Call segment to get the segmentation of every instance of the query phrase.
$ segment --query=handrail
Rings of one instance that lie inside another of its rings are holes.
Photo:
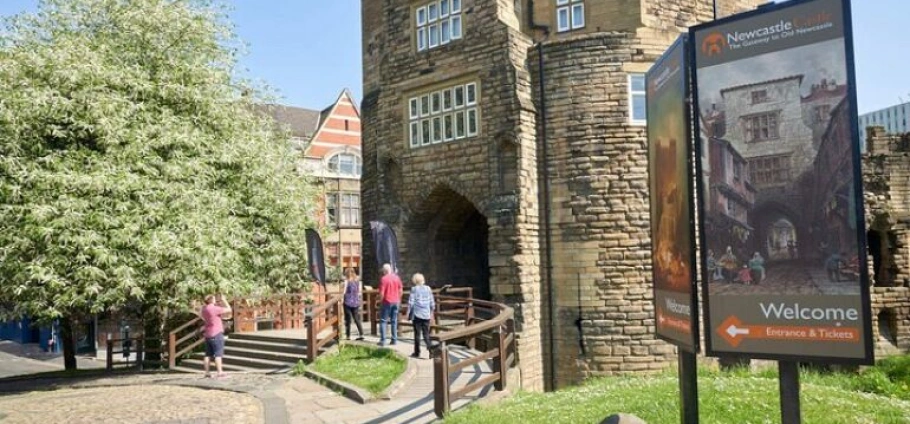
[[[339,342],[342,330],[341,326],[343,318],[343,294],[331,294],[331,296],[326,302],[314,308],[305,314],[305,324],[307,331],[306,358],[307,362],[311,363],[316,360],[321,351],[321,348],[331,341]],[[318,337],[328,328],[333,329],[325,338],[321,339]]]
[[[450,410],[453,401],[475,390],[492,383],[497,391],[504,390],[507,384],[508,370],[515,363],[514,309],[504,304],[470,298],[458,298],[450,296],[438,296],[436,316],[438,326],[439,315],[459,317],[454,311],[461,309],[464,320],[464,327],[445,330],[431,335],[436,344],[433,350],[434,368],[434,413],[441,418]],[[450,386],[450,375],[464,368],[487,360],[491,361],[492,373],[453,391]],[[474,349],[477,339],[492,341],[477,355],[454,364],[449,361],[449,344],[464,340],[469,348]],[[475,308],[495,313],[493,317],[481,320],[475,316]],[[456,305],[460,303],[464,308],[453,308],[443,312],[439,311],[439,304]]]
[[[168,352],[167,356],[168,366],[171,370],[176,367],[178,358],[202,343],[204,339],[203,335],[198,332],[198,327],[192,327],[202,322],[201,318],[197,316],[169,332],[167,346]],[[179,345],[193,338],[197,339],[188,346],[178,349]],[[191,327],[191,331],[185,333],[178,338],[181,332],[184,332]]]
[[[170,332],[174,334],[178,333],[182,331],[188,327],[201,321],[201,318],[197,316],[197,317],[194,318],[175,329]]]
[[[475,304],[480,304],[495,305],[499,312],[495,318],[483,321],[479,323],[461,328],[434,335],[434,340],[442,342],[459,340],[477,335],[500,326],[507,320],[513,318],[514,312],[512,308],[505,305],[473,299],[470,301]]]

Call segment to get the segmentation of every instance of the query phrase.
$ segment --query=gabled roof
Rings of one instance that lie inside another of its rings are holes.
[[[320,112],[304,108],[272,104],[264,104],[255,106],[257,110],[267,114],[273,118],[279,124],[287,127],[292,136],[307,139],[311,139],[318,129],[321,121]]]
[[[333,115],[338,108],[342,100],[346,99],[351,105],[359,121],[360,114],[354,102],[352,95],[348,89],[343,89],[337,98],[335,102],[320,112],[320,118],[318,127],[312,137],[312,141],[321,141],[326,142],[326,140],[320,140],[320,136]],[[324,146],[318,146],[313,143],[310,143],[305,153],[307,157],[316,158],[322,157],[331,151],[338,148],[348,149],[352,144],[346,143],[338,143],[335,141],[328,141],[328,143],[337,144],[337,147],[328,149]],[[356,148],[359,149],[360,141],[360,134],[356,135]],[[352,137],[350,136],[340,136],[343,137]]]

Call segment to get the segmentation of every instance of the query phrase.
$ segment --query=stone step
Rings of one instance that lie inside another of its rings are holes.
[[[303,347],[298,347],[292,352],[272,350],[270,347],[257,344],[253,347],[239,347],[229,344],[225,348],[225,358],[250,358],[267,360],[272,361],[286,362],[294,364],[305,358],[305,351]]]
[[[251,339],[236,338],[236,336],[230,336],[226,341],[225,345],[227,349],[231,348],[250,349],[291,354],[304,354],[306,349],[306,341],[299,340],[294,343],[275,342],[269,341],[263,341]]]
[[[223,363],[224,367],[240,368],[247,370],[252,369],[261,371],[267,371],[286,370],[295,365],[297,361],[290,362],[237,356],[230,356],[226,355],[223,359]],[[202,363],[203,357],[203,353],[198,353],[189,358],[181,361],[181,367],[188,361],[192,361]]]
[[[189,358],[181,361],[180,365],[174,368],[176,370],[186,372],[200,373],[204,371],[203,360],[200,358]],[[227,372],[247,372],[260,373],[265,372],[268,370],[257,369],[246,367],[233,365],[225,363],[223,366],[223,370]],[[210,372],[215,373],[215,367],[212,362]]]
[[[278,343],[292,345],[305,346],[306,342],[305,336],[298,338],[287,336],[284,337],[268,335],[263,335],[252,332],[250,333],[231,333],[228,338],[228,342],[232,340],[255,341],[273,343]]]

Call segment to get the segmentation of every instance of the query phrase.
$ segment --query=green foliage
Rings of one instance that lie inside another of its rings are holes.
[[[299,360],[297,364],[294,365],[294,366],[289,373],[293,376],[301,376],[305,374],[306,368],[307,367],[303,360]]]
[[[286,137],[269,119],[255,112],[253,105],[262,100],[258,90],[236,77],[238,45],[222,10],[205,0],[43,0],[37,14],[21,15],[6,21],[0,32],[0,306],[0,315],[28,315],[43,320],[135,306],[141,313],[151,308],[182,307],[205,292],[220,291],[230,295],[257,294],[300,287],[306,269],[304,235],[313,203],[308,182],[298,174]]]
[[[910,382],[910,355],[903,355],[890,357],[880,360],[876,365],[876,367],[881,369],[892,381],[899,382]]]
[[[397,355],[390,349],[381,349],[359,345],[345,345],[335,353],[319,357],[312,366],[315,371],[368,390],[374,394],[379,394],[386,390],[407,368],[407,360]]]

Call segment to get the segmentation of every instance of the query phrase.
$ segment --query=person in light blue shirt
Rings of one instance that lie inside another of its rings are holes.
[[[425,285],[425,277],[420,273],[415,273],[412,278],[413,286],[410,291],[409,302],[409,315],[414,327],[414,352],[411,357],[416,358],[420,358],[420,341],[422,337],[429,352],[431,348],[431,344],[429,332],[429,325],[435,306],[435,300],[431,289]]]

